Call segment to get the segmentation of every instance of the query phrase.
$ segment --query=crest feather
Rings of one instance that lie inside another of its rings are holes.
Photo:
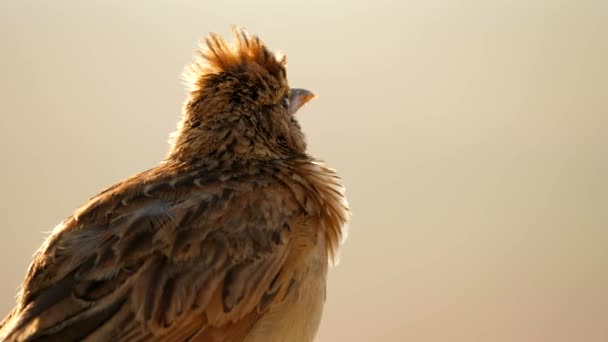
[[[250,35],[244,28],[233,26],[232,30],[234,41],[233,43],[226,42],[223,37],[215,33],[210,33],[201,43],[200,49],[196,51],[194,63],[186,67],[183,77],[186,84],[193,90],[202,86],[204,76],[226,72],[249,63],[255,63],[261,66],[269,72],[272,76],[278,77],[281,73],[285,76],[285,68],[287,61],[286,56],[282,53],[275,53],[269,50],[261,40],[255,35]]]

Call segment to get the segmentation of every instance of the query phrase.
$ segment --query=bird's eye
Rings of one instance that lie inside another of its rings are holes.
[[[288,96],[284,96],[282,100],[282,103],[283,107],[287,108],[288,107],[290,103],[289,98]]]

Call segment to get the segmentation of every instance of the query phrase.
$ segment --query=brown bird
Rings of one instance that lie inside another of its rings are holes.
[[[0,341],[18,341],[312,341],[318,328],[325,299],[327,268],[335,256],[349,213],[340,179],[334,171],[307,154],[304,136],[294,114],[315,95],[306,90],[289,88],[286,76],[286,57],[272,52],[256,37],[234,28],[235,43],[229,44],[216,34],[209,35],[198,54],[196,62],[187,68],[185,77],[190,86],[182,117],[166,157],[158,166],[128,178],[96,195],[58,225],[35,254],[19,293],[17,305],[0,325]]]

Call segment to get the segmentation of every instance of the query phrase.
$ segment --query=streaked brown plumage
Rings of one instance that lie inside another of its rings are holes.
[[[156,167],[129,178],[101,192],[57,226],[35,255],[22,286],[17,305],[1,324],[0,339],[4,341],[241,341],[312,341],[318,327],[325,295],[325,280],[328,262],[334,257],[349,215],[340,180],[334,171],[306,154],[306,143],[293,113],[313,96],[311,92],[288,88],[284,57],[271,53],[257,37],[249,36],[243,29],[234,29],[235,41],[233,46],[214,34],[210,35],[196,62],[187,69],[186,78],[190,87],[182,118],[166,159]]]

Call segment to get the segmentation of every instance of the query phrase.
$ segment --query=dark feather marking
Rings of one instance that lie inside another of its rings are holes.
[[[72,288],[76,282],[75,276],[76,270],[60,281],[54,284],[50,287],[33,294],[31,298],[27,298],[29,303],[27,307],[21,315],[19,322],[16,325],[15,329],[19,329],[30,323],[32,319],[34,319],[56,303],[70,295]]]
[[[43,334],[39,336],[35,336],[29,341],[36,342],[64,342],[79,341],[85,338],[114,316],[126,302],[126,297],[125,297],[117,301],[107,308],[98,312],[83,320],[77,321],[73,324],[66,327],[58,331],[47,334]]]

